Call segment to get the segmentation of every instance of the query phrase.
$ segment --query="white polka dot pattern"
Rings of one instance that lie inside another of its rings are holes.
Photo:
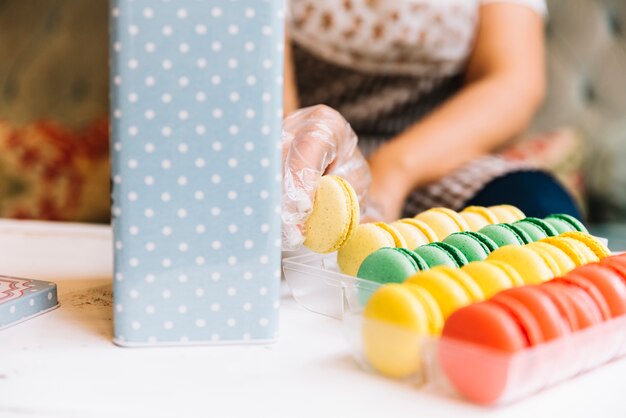
[[[280,0],[235,0],[220,2],[189,0],[113,0],[112,5],[112,165],[115,248],[115,340],[121,345],[244,342],[273,339],[277,333],[280,266],[280,249],[274,245],[280,238],[280,134],[282,108],[282,66],[283,6]]]

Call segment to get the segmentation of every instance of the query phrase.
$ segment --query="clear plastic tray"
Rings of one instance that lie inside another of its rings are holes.
[[[520,399],[565,380],[626,355],[626,315],[536,347],[513,354],[508,354],[471,344],[449,339],[420,336],[398,327],[364,318],[358,311],[344,316],[344,330],[355,360],[366,370],[377,372],[368,359],[364,343],[363,332],[365,325],[373,326],[390,341],[409,341],[417,361],[410,366],[414,370],[401,379],[426,390],[452,397],[463,397],[456,388],[440,359],[441,350],[445,350],[447,355],[447,367],[463,367],[468,373],[458,384],[472,392],[472,386],[490,384],[498,388],[488,400],[481,397],[469,398],[470,401],[487,404],[506,404]]]
[[[322,255],[316,253],[308,252],[303,254],[283,259],[283,267],[285,278],[295,300],[305,308],[313,312],[338,319],[342,319],[345,313],[359,310],[363,303],[363,295],[370,294],[382,285],[340,273],[336,260],[336,253]]]
[[[340,273],[336,260],[336,253],[319,254],[304,249],[294,255],[290,256],[283,259],[283,269],[286,281],[294,298],[300,305],[313,312],[339,319],[343,318],[345,313],[359,309],[364,295],[370,294],[382,285],[381,284]],[[609,242],[604,238],[595,237],[606,246]]]
[[[354,358],[366,370],[377,372],[368,359],[363,342],[363,328],[366,323],[374,326],[391,341],[409,341],[416,357],[412,371],[401,378],[412,385],[419,385],[422,389],[454,397],[460,397],[439,359],[439,350],[446,350],[449,363],[474,364],[479,381],[497,381],[502,389],[498,396],[488,402],[484,400],[470,399],[477,402],[501,404],[512,402],[618,358],[626,355],[626,315],[576,333],[561,339],[510,355],[459,341],[417,335],[389,324],[373,322],[362,317],[363,306],[368,296],[382,285],[340,273],[336,261],[336,254],[305,253],[283,260],[285,277],[296,301],[310,311],[342,320],[345,334]]]

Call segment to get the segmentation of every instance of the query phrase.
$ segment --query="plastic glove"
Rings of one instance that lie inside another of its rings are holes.
[[[284,120],[282,137],[283,143],[283,177],[282,246],[284,251],[294,251],[304,243],[305,223],[312,210],[314,197],[322,175],[331,174],[341,176],[351,184],[357,194],[362,212],[365,207],[366,194],[371,182],[369,166],[357,146],[357,137],[348,122],[335,110],[323,104],[295,111]]]

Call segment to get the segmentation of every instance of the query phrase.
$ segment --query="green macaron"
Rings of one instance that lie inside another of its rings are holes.
[[[449,244],[442,242],[435,242],[429,244],[423,245],[415,249],[415,252],[423,259],[424,259],[430,268],[442,265],[455,268],[460,267],[468,263],[468,260],[460,250]]]
[[[500,247],[508,245],[524,245],[532,242],[531,237],[523,230],[515,225],[502,223],[500,224],[494,224],[483,227],[479,232],[489,237]]]
[[[547,222],[541,219],[532,217],[528,217],[524,219],[519,221],[518,221],[513,224],[527,233],[534,242],[538,241],[547,237],[555,236],[559,234],[557,230],[553,226]]]
[[[403,248],[395,248],[385,247],[377,250],[368,255],[361,264],[357,274],[358,278],[364,279],[381,283],[400,283],[418,271],[428,269],[428,264],[421,257],[410,250]]]
[[[499,247],[492,239],[485,235],[478,232],[458,232],[450,235],[442,242],[453,246],[462,252],[469,262],[484,260],[493,251]]]
[[[584,224],[574,217],[570,215],[566,214],[554,214],[547,216],[544,220],[549,223],[560,233],[568,232],[573,231],[577,231],[581,232],[588,233],[588,232]]]

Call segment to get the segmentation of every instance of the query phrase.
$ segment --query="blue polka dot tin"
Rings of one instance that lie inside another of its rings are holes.
[[[113,216],[115,265],[114,290],[115,342],[121,346],[269,342],[277,337],[280,273],[281,124],[282,118],[283,2],[273,0],[115,0],[111,2],[111,88]]]

